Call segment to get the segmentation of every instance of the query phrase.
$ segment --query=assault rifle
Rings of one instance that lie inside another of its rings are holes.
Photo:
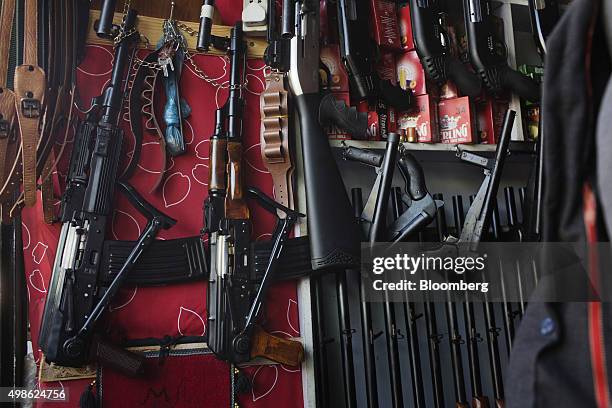
[[[440,22],[441,12],[439,5],[440,0],[410,0],[410,16],[415,47],[426,73],[431,80],[438,84],[443,84],[449,79],[456,83],[460,90],[468,96],[478,96],[481,91],[481,84],[480,79],[466,68],[459,59],[451,54],[449,47],[450,38]]]
[[[118,126],[124,93],[123,80],[130,63],[130,55],[138,35],[134,30],[137,11],[129,9],[120,32],[125,33],[115,50],[111,79],[101,96],[95,98],[85,121],[79,125],[71,158],[66,191],[62,197],[61,208],[62,228],[40,330],[39,343],[47,361],[63,366],[81,366],[89,361],[94,328],[113,298],[143,254],[152,243],[159,229],[168,229],[177,222],[156,209],[144,200],[131,186],[117,177],[124,132]],[[105,237],[106,227],[112,214],[112,204],[116,187],[125,194],[132,204],[148,219],[148,223],[138,240],[132,247],[109,285],[101,285],[101,269],[105,256]],[[141,368],[141,361],[123,350],[110,348],[106,343],[95,341],[98,357],[107,357],[106,362],[135,375]]]
[[[255,324],[269,286],[278,269],[280,255],[287,241],[289,232],[302,215],[276,202],[258,190],[244,185],[242,133],[243,99],[242,90],[246,64],[246,46],[243,39],[241,22],[232,27],[230,39],[211,36],[211,43],[217,48],[224,47],[231,61],[229,96],[224,106],[216,111],[215,133],[211,138],[209,192],[204,208],[205,222],[204,233],[208,234],[211,261],[207,301],[208,319],[208,345],[219,358],[234,363],[245,362],[256,356],[263,356],[278,362],[290,365],[300,365],[304,352],[301,343],[272,336]],[[250,253],[251,243],[251,225],[250,212],[247,202],[248,197],[255,199],[265,209],[277,217],[277,223],[271,241],[272,245],[261,280],[253,273],[251,264],[254,260]]]
[[[464,17],[467,34],[469,55],[472,65],[481,78],[488,90],[493,93],[499,93],[505,90],[509,90],[530,101],[538,101],[540,97],[540,86],[530,78],[510,68],[507,61],[507,49],[505,43],[498,37],[496,27],[493,20],[493,12],[491,0],[464,0]]]

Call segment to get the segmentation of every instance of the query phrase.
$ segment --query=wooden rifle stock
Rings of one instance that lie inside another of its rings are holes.
[[[228,219],[249,219],[250,215],[249,208],[245,199],[245,188],[243,178],[243,172],[242,168],[243,162],[243,148],[240,142],[230,142],[227,142],[227,191],[225,201],[225,217]]]
[[[225,172],[226,162],[227,141],[214,136],[210,138],[209,158],[210,156],[209,179],[209,193],[220,192],[225,192],[226,188]]]
[[[255,326],[252,339],[251,353],[251,357],[263,357],[279,363],[291,366],[299,366],[304,359],[304,349],[302,344],[298,341],[280,338],[272,335],[268,333],[259,326]]]

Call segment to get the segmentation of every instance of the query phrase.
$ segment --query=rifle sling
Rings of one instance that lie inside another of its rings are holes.
[[[39,127],[39,122],[41,115],[41,104],[45,94],[46,89],[44,72],[40,67],[32,65],[22,65],[16,68],[15,75],[15,108],[17,112],[18,123],[21,136],[22,150],[23,179],[24,201],[26,206],[33,206],[36,201],[36,152],[38,143]]]
[[[151,286],[208,279],[207,261],[208,257],[199,236],[185,238],[154,241],[145,252],[126,280],[126,285]],[[288,239],[282,252],[278,268],[275,275],[277,281],[293,279],[308,276],[311,272],[309,242],[307,237]],[[103,253],[104,255],[100,272],[100,283],[104,286],[109,284],[120,269],[134,245],[133,241],[110,241],[105,241]],[[268,241],[251,243],[250,254],[252,261],[252,267],[258,280],[262,278],[266,268],[271,250],[272,243]]]
[[[7,88],[9,63],[10,59],[10,49],[14,17],[16,4],[16,0],[3,0],[0,12],[0,59],[6,63],[0,64],[0,187],[1,189],[4,185],[11,167],[7,163],[13,163],[15,159],[15,150],[9,147],[12,137],[13,123],[15,112],[15,96],[12,90]]]
[[[272,71],[266,78],[266,87],[260,98],[261,128],[260,136],[262,160],[271,174],[273,182],[275,199],[281,204],[289,208],[294,209],[293,197],[292,176],[294,168],[291,159],[289,140],[288,109],[287,99],[288,93],[284,85],[284,75]]]
[[[39,128],[39,123],[42,116],[42,105],[46,91],[45,73],[38,65],[38,55],[37,38],[38,28],[37,13],[38,9],[36,0],[25,0],[24,55],[24,64],[16,68],[14,81],[15,87],[15,108],[17,112],[18,123],[21,136],[24,201],[26,206],[33,206],[36,201],[36,152],[38,144]]]

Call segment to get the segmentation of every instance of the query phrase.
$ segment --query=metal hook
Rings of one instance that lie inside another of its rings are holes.
[[[168,20],[171,21],[173,20],[173,16],[175,5],[175,1],[171,1],[171,6],[170,15]]]

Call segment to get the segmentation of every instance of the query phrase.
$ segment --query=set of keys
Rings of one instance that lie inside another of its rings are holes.
[[[158,62],[159,66],[163,72],[164,77],[168,77],[170,71],[174,71],[174,65],[173,60],[176,50],[176,45],[172,42],[174,41],[170,41],[165,43],[159,53]]]
[[[168,77],[170,71],[174,71],[175,69],[173,60],[176,52],[183,44],[184,39],[182,37],[176,25],[176,21],[173,19],[173,15],[175,4],[173,1],[171,4],[171,9],[169,18],[163,22],[164,41],[163,45],[159,51],[158,64],[163,73],[164,77]]]

